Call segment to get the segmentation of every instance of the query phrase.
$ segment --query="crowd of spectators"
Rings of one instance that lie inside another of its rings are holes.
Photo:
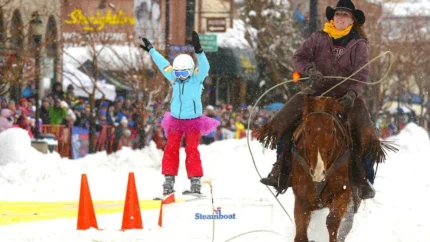
[[[115,127],[108,140],[113,141],[113,149],[117,150],[124,146],[138,148],[145,146],[154,141],[159,149],[163,149],[166,141],[166,137],[160,124],[164,111],[168,110],[168,106],[161,104],[154,104],[146,108],[143,122],[141,122],[137,103],[119,96],[114,102],[105,101],[97,105],[92,114],[97,114],[96,127],[97,136],[106,127]],[[77,98],[74,94],[74,89],[72,85],[68,86],[67,90],[63,92],[60,83],[55,83],[51,92],[41,101],[39,126],[46,125],[62,125],[67,128],[77,127],[89,130],[91,111],[87,100],[83,98]],[[216,106],[209,105],[204,108],[204,114],[219,120],[221,124],[217,130],[206,136],[201,136],[201,144],[209,144],[215,141],[230,139],[240,139],[245,137],[252,106],[243,104],[237,107],[227,104]],[[27,130],[32,139],[35,132],[35,100],[33,83],[29,82],[27,87],[23,91],[19,104],[0,96],[1,111],[0,116],[0,132],[12,127],[17,127]],[[381,137],[385,138],[398,133],[407,123],[417,121],[416,116],[411,113],[392,113],[386,112],[379,115],[375,121],[376,126],[381,132]],[[251,130],[267,122],[276,111],[260,108],[255,108],[250,123]],[[144,136],[138,135],[140,129],[144,129]]]
[[[109,138],[113,141],[114,151],[124,146],[136,148],[148,145],[150,141],[155,141],[158,148],[163,149],[166,141],[166,137],[160,124],[164,111],[168,110],[168,106],[163,104],[153,104],[146,108],[144,122],[140,122],[138,103],[132,101],[119,96],[114,102],[106,101],[97,104],[93,111],[93,115],[97,114],[96,125],[96,131],[98,135],[104,126],[116,128]],[[74,95],[74,88],[71,84],[64,92],[60,83],[55,83],[51,92],[46,95],[41,101],[41,105],[39,109],[39,124],[41,133],[43,125],[62,125],[67,128],[77,127],[89,130],[91,112],[88,101],[83,98],[79,98]],[[206,136],[202,136],[201,144],[209,144],[215,141],[227,139],[239,139],[245,137],[248,120],[252,106],[243,104],[235,108],[227,103],[216,107],[209,105],[204,108],[204,114],[219,120],[221,124],[216,131]],[[8,128],[17,127],[27,130],[30,137],[34,137],[36,127],[35,122],[35,93],[33,85],[30,81],[22,92],[19,104],[0,96],[1,103],[0,132]],[[272,116],[274,112],[266,109],[255,109],[251,123],[251,127],[257,127],[263,124]],[[142,124],[145,132],[143,139],[138,133]]]

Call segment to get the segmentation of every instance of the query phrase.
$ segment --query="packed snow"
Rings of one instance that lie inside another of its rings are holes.
[[[81,173],[87,174],[93,200],[124,200],[129,172],[134,172],[139,198],[145,200],[160,195],[163,178],[160,172],[162,152],[152,145],[141,150],[124,149],[110,155],[102,152],[77,160],[62,159],[57,153],[43,155],[30,146],[30,140],[26,135],[25,131],[15,128],[0,133],[0,201],[78,201]],[[375,185],[377,192],[375,199],[364,202],[355,217],[354,226],[347,240],[349,242],[364,241],[385,241],[389,242],[412,241],[427,241],[430,236],[429,207],[430,181],[428,177],[430,149],[429,137],[425,130],[413,124],[409,124],[396,136],[389,139],[399,144],[400,152],[390,153],[387,162],[380,165]],[[222,206],[225,213],[231,208],[239,215],[237,220],[217,220],[215,226],[214,241],[225,241],[235,235],[254,230],[267,230],[244,235],[230,241],[294,241],[294,225],[282,210],[266,187],[259,183],[260,178],[253,165],[246,139],[221,141],[199,147],[205,173],[204,180],[213,179],[213,190],[216,206]],[[99,230],[92,229],[85,231],[76,231],[76,219],[65,218],[0,226],[0,241],[197,241],[212,241],[212,221],[199,221],[186,217],[200,209],[211,209],[210,198],[168,205],[162,229],[157,226],[158,210],[142,210],[143,230],[134,230],[120,231],[123,214],[97,215]],[[275,151],[263,149],[257,141],[250,141],[250,147],[260,173],[264,176],[269,172],[275,157]],[[308,233],[310,238],[319,242],[328,241],[328,234],[325,225],[325,217],[328,213],[327,208],[313,213]],[[181,191],[189,187],[184,166],[185,152],[182,147],[180,172],[177,178],[176,190]],[[293,216],[293,195],[290,191],[278,197],[290,215]],[[209,186],[204,185],[203,192],[210,196]]]

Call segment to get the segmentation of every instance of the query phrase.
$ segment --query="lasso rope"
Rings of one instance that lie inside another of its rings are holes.
[[[332,90],[346,81],[349,80],[362,83],[366,85],[375,85],[381,83],[386,80],[387,77],[392,68],[393,62],[394,64],[393,58],[393,54],[389,51],[387,51],[374,58],[348,77],[332,76],[325,76],[322,78],[343,79],[344,80],[335,85],[321,95],[323,96]],[[351,78],[353,76],[370,64],[385,55],[390,55],[390,63],[387,71],[381,79],[376,82],[372,82],[370,83],[361,81]],[[248,119],[247,138],[247,144],[253,163],[255,169],[260,178],[262,178],[255,161],[250,145],[250,124],[254,109],[265,95],[274,89],[282,85],[292,82],[296,82],[310,79],[306,77],[297,79],[289,80],[277,84],[266,91],[258,98],[256,102],[251,109],[250,114]],[[269,191],[274,197],[283,210],[290,220],[293,224],[293,220],[282,204],[276,196],[269,186],[266,186]]]
[[[330,76],[325,76],[322,78],[344,79],[322,94],[320,95],[323,96],[329,92],[346,81],[349,80],[359,82],[368,85],[375,85],[380,83],[384,81],[388,75],[392,67],[393,63],[393,54],[389,51],[387,51],[374,58],[365,65],[348,77]],[[390,64],[387,71],[383,77],[379,81],[370,83],[364,82],[351,78],[353,76],[364,68],[369,65],[376,60],[387,54],[391,56],[390,60]],[[251,110],[250,115],[248,119],[247,140],[247,144],[253,163],[255,169],[260,178],[262,178],[255,161],[250,145],[249,136],[250,138],[250,123],[254,109],[265,95],[274,89],[282,85],[292,82],[297,82],[303,80],[307,80],[310,78],[306,77],[292,80],[288,80],[280,83],[274,86],[266,91],[258,98],[256,102],[253,106]],[[265,232],[275,234],[281,236],[280,234],[275,231],[269,230],[254,230],[239,234],[225,241],[226,242],[231,241],[242,236],[253,233],[261,232]],[[213,215],[215,214],[214,211],[215,206],[214,205],[213,191],[212,180],[207,180],[202,183],[210,185],[211,200],[212,210]],[[283,210],[290,220],[293,224],[293,220],[282,204],[271,189],[267,186],[266,186],[269,191],[274,197]],[[215,219],[213,216],[212,231],[212,242],[214,242],[215,236]]]

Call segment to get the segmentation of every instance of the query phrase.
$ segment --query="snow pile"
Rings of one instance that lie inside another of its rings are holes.
[[[430,148],[430,139],[428,134],[426,130],[419,126],[414,123],[408,123],[400,132],[398,135],[387,138],[388,141],[392,141],[399,146],[400,150],[407,151],[412,153],[416,152],[425,151]]]
[[[10,128],[0,133],[0,166],[8,165],[6,164],[11,163],[23,163],[27,161],[33,154],[39,153],[35,149],[31,147],[31,142],[30,138],[28,134],[25,130],[18,128]]]

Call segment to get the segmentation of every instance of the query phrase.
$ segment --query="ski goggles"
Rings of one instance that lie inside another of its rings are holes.
[[[184,78],[184,79],[189,77],[190,75],[191,77],[191,71],[189,70],[174,70],[174,74],[176,78]]]

